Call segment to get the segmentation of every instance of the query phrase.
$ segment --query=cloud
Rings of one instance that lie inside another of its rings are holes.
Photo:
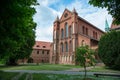
[[[48,5],[48,0],[45,0],[45,2],[43,0],[39,0],[39,1],[43,1],[43,2],[40,3],[40,5],[35,7],[35,8],[37,12],[34,16],[33,18],[36,23],[37,23],[36,32],[36,40],[47,41],[52,41],[52,35],[53,27],[53,23],[57,15],[60,15],[60,13],[51,8],[50,8],[46,5]]]
[[[49,6],[53,4],[55,4],[61,0],[38,0],[38,3],[40,3],[40,5]]]
[[[109,22],[113,21],[112,20],[112,18],[109,14],[108,16],[108,11],[107,13],[106,9],[100,9],[95,12],[90,14],[87,14],[84,18],[91,23],[100,29],[104,31],[105,25],[105,21],[109,16]]]
[[[53,27],[51,26],[49,27],[37,27],[36,32],[36,37],[37,35],[36,40],[46,41],[48,41],[52,42],[52,32],[53,34],[52,30],[53,32]]]

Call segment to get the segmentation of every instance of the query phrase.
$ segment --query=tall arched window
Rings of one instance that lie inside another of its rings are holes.
[[[64,31],[65,30],[61,29],[61,39],[65,38],[64,37]]]
[[[72,49],[72,41],[70,41],[69,44],[69,50],[71,53]]]
[[[83,25],[82,28],[83,34],[85,34],[85,27]]]
[[[66,52],[68,52],[68,43],[66,41],[65,45],[66,49]]]
[[[61,44],[61,52],[65,51],[64,50],[64,47],[62,42]]]
[[[72,35],[72,27],[70,25],[69,30],[69,37],[73,36]]]
[[[68,37],[68,25],[69,24],[65,23],[65,31],[66,35],[65,33],[66,37]]]

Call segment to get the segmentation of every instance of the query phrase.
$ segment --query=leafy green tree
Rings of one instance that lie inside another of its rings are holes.
[[[86,45],[84,47],[83,45],[79,47],[76,49],[76,58],[75,58],[77,63],[83,66],[85,71],[85,77],[86,79],[86,75],[87,71],[86,68],[87,67],[86,63],[89,63],[87,61],[89,60],[90,63],[93,63],[94,61],[94,56],[93,58],[94,53],[95,52]]]
[[[32,6],[32,5],[36,5],[37,4],[36,0],[1,0],[0,3],[0,60],[3,59],[5,59],[7,62],[7,64],[14,65],[15,65],[18,59],[24,58],[29,56],[32,50],[32,46],[34,45],[35,39],[35,32],[36,24],[33,20],[33,18],[32,18],[36,11],[35,10]]]
[[[109,13],[110,14],[111,14],[114,19],[115,17],[114,23],[116,24],[120,24],[120,0],[89,0],[89,3],[94,6],[105,8],[107,8],[107,9]]]
[[[120,70],[120,31],[112,31],[110,32],[109,32],[102,36],[99,43],[98,54],[100,58],[103,62],[104,64],[110,68]]]

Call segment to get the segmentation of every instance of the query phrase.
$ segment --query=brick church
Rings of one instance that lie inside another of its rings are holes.
[[[98,42],[100,38],[104,33],[104,32],[84,19],[79,16],[78,15],[78,14],[74,8],[73,11],[69,11],[68,9],[65,9],[60,19],[58,16],[54,22],[53,29],[53,52],[51,54],[51,63],[66,64],[75,64],[75,52],[76,48],[82,45],[82,44],[87,45],[91,48],[93,49],[97,49],[98,47]]]

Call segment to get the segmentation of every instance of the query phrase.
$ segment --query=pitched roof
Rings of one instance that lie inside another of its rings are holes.
[[[90,25],[94,28],[102,32],[103,33],[105,32],[103,31],[92,24],[86,20],[79,16],[78,15],[78,19],[79,19]],[[63,13],[60,19],[61,20],[65,12],[66,11],[72,14],[72,13],[74,13],[66,8]],[[74,8],[73,11],[76,11]]]
[[[38,41],[36,41],[34,47],[33,45],[33,49],[39,49],[50,50],[51,46],[52,43],[50,42]]]

